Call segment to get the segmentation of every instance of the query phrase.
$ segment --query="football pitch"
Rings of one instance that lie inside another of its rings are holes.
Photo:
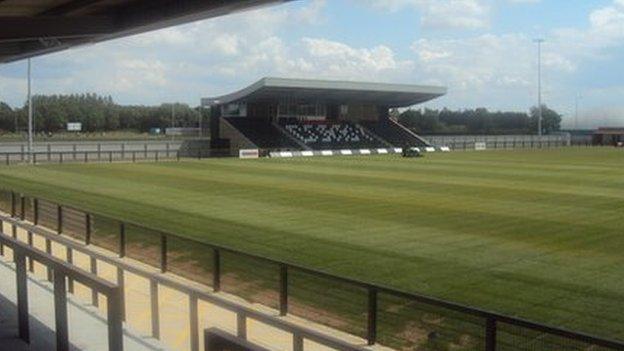
[[[624,163],[624,151],[606,148],[541,149],[432,154],[416,160],[389,156],[245,160],[231,159],[153,163],[77,164],[0,167],[0,186],[179,234],[359,279],[602,336],[624,339]]]

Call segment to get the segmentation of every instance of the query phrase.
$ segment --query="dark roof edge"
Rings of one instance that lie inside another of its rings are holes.
[[[202,98],[200,103],[204,106],[209,106],[230,103],[237,101],[265,87],[329,90],[342,91],[383,92],[411,93],[415,94],[432,95],[431,99],[447,94],[447,88],[439,86],[417,85],[390,83],[366,82],[331,80],[298,79],[290,78],[264,77],[258,81],[238,91],[228,94],[216,97]]]

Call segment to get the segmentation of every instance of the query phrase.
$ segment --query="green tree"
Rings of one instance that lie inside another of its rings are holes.
[[[0,131],[15,131],[15,119],[16,115],[12,108],[7,104],[3,102],[0,102]]]
[[[545,105],[542,105],[542,130],[544,134],[547,134],[558,131],[560,130],[561,124],[562,116],[555,111],[549,108]],[[530,122],[531,130],[536,131],[538,128],[539,110],[537,106],[531,107],[530,116]]]

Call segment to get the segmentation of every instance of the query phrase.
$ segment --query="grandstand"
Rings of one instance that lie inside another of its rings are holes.
[[[428,101],[446,94],[446,88],[430,86],[319,80],[265,78],[239,91],[223,96],[202,99],[202,106],[211,110],[211,147],[236,149],[255,148],[271,151],[330,150],[387,148],[408,146],[429,146],[428,142],[390,118],[389,112],[391,108],[407,107]]]

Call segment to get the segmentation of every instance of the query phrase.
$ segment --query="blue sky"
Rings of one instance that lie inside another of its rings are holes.
[[[338,79],[444,85],[449,89],[448,95],[425,106],[430,107],[468,108],[483,107],[493,109],[526,111],[536,102],[536,48],[532,38],[541,37],[546,39],[543,52],[544,101],[564,114],[566,126],[573,126],[575,97],[579,95],[580,127],[594,127],[600,125],[624,125],[624,0],[299,0],[284,5],[269,7],[71,50],[33,59],[34,93],[69,93],[92,92],[112,95],[117,102],[125,104],[156,104],[172,101],[181,101],[196,105],[201,97],[217,95],[241,88],[263,76],[275,76]],[[25,61],[0,66],[0,100],[19,107],[25,100]]]

